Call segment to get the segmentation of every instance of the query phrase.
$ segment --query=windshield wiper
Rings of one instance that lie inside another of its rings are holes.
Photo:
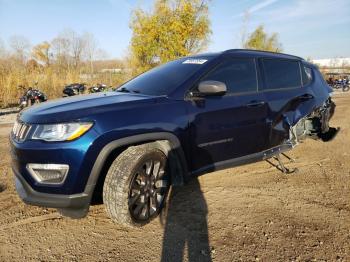
[[[124,87],[118,89],[115,91],[119,92],[130,93],[130,92],[135,93],[140,93],[140,91],[138,90],[130,90]]]
[[[119,92],[130,93],[130,90],[126,89],[128,88],[123,87],[121,88],[119,88],[115,91]]]

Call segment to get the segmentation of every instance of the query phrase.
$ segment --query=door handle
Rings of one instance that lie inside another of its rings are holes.
[[[297,98],[303,101],[309,100],[314,98],[314,96],[310,94],[304,94],[297,97]]]
[[[265,101],[252,101],[247,104],[245,105],[248,107],[259,107],[264,105],[265,103]]]

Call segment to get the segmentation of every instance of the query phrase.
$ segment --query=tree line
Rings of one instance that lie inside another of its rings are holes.
[[[89,62],[90,63],[95,60],[102,59],[106,57],[105,51],[97,47],[99,46],[93,34],[87,33],[80,34],[70,29],[66,29],[50,41],[45,41],[34,46],[32,46],[29,40],[22,36],[12,36],[8,41],[9,49],[6,49],[2,40],[0,38],[0,59],[8,59],[10,58],[21,64],[30,63],[36,64],[36,66],[49,66],[53,64],[57,65],[65,69],[78,68],[83,63]],[[90,68],[93,72],[93,67]]]
[[[19,86],[33,87],[37,83],[39,88],[47,94],[49,98],[61,97],[63,88],[66,84],[78,82],[83,82],[89,85],[93,85],[99,83],[104,83],[110,85],[117,85],[123,82],[130,77],[128,73],[122,73],[114,74],[107,72],[101,74],[101,70],[105,68],[117,68],[121,69],[126,68],[125,62],[121,60],[109,60],[106,52],[99,48],[98,43],[93,34],[89,33],[84,33],[80,34],[72,30],[68,29],[59,34],[50,41],[45,41],[36,45],[32,46],[28,39],[22,36],[14,36],[9,39],[7,46],[0,38],[0,106],[5,107],[17,103],[23,91]]]
[[[90,33],[80,33],[67,29],[49,41],[45,41],[34,46],[25,38],[21,36],[13,36],[8,41],[8,47],[0,40],[0,106],[6,106],[16,103],[21,91],[16,88],[19,84],[29,86],[38,81],[41,89],[51,98],[61,96],[62,88],[65,84],[73,82],[85,82],[89,84],[103,82],[112,85],[117,85],[136,75],[148,70],[158,65],[177,58],[201,52],[206,49],[210,40],[211,30],[210,21],[208,13],[209,7],[208,0],[155,0],[153,10],[148,12],[138,8],[133,11],[130,20],[130,27],[132,31],[128,55],[122,60],[107,60],[107,54],[100,48],[94,35]],[[253,32],[247,33],[246,28],[248,20],[246,15],[244,21],[241,47],[245,48],[278,52],[282,50],[276,32],[270,35],[266,33],[263,25],[258,26]],[[119,74],[99,74],[101,68],[122,68]]]

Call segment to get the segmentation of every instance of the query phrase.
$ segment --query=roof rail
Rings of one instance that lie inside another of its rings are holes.
[[[247,49],[230,49],[223,52],[224,53],[244,52],[251,52],[262,53],[274,55],[281,55],[293,58],[295,58],[303,60],[305,59],[301,57],[288,54],[276,52],[265,51],[261,50]]]

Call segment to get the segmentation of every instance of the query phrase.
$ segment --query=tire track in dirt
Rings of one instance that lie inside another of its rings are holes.
[[[21,226],[29,224],[36,223],[48,220],[52,220],[61,219],[62,217],[62,216],[55,212],[56,213],[47,214],[39,216],[31,217],[17,221],[15,222],[0,226],[0,232],[5,230]]]

